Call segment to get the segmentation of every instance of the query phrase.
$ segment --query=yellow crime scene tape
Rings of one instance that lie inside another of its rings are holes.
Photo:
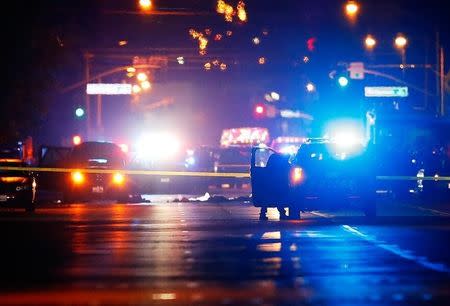
[[[0,171],[17,171],[40,172],[69,173],[77,171],[84,173],[111,174],[117,173],[119,172],[123,174],[134,175],[164,176],[182,176],[205,177],[214,177],[237,178],[250,178],[250,173],[236,172],[224,172],[220,173],[216,172],[200,172],[178,171],[165,171],[143,170],[106,169],[90,169],[68,168],[57,168],[35,167],[0,167]],[[439,181],[450,181],[450,176],[427,176],[423,177],[409,176],[376,176],[376,180],[391,180],[395,181],[402,180],[408,180]]]
[[[162,176],[182,176],[205,177],[215,177],[238,178],[250,178],[250,173],[227,173],[205,172],[172,171],[163,171],[141,170],[110,169],[89,169],[67,168],[56,168],[34,167],[0,167],[0,171],[17,171],[38,172],[69,173],[77,171],[84,173],[109,174],[119,173],[130,175],[139,175]]]

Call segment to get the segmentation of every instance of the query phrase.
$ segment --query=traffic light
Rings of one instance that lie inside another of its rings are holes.
[[[85,114],[85,112],[83,108],[81,107],[77,107],[79,108],[76,108],[75,112],[75,116],[78,118],[82,118]]]
[[[254,113],[256,117],[261,117],[265,115],[266,109],[265,111],[265,106],[261,104],[257,104],[254,109]]]

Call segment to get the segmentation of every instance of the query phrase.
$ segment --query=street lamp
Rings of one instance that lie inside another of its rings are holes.
[[[377,42],[373,36],[371,35],[367,35],[365,39],[365,43],[366,49],[371,50],[374,48]]]
[[[400,35],[397,36],[394,41],[395,47],[399,49],[404,49],[408,42],[406,37],[400,34]]]
[[[147,11],[151,10],[152,6],[152,1],[150,0],[139,0],[139,7],[140,7],[142,11],[149,12]]]
[[[401,68],[402,70],[405,66],[406,62],[406,53],[405,49],[408,42],[407,38],[404,35],[400,34],[395,38],[394,43],[395,47],[399,50],[401,54],[401,58],[402,62]]]
[[[311,92],[315,91],[315,85],[313,83],[309,82],[308,84],[307,82],[306,88],[307,92]]]
[[[345,11],[346,15],[350,18],[355,18],[359,10],[359,6],[357,2],[355,1],[348,1],[345,6]]]

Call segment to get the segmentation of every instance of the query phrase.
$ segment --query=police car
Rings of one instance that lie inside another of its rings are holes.
[[[113,143],[105,142],[85,142],[74,147],[67,161],[66,165],[74,170],[66,176],[66,183],[64,193],[64,198],[65,202],[71,202],[81,200],[102,199],[117,200],[120,202],[127,202],[133,197],[133,183],[130,178],[123,173],[126,165],[126,155],[119,146]],[[107,173],[101,171],[97,172],[96,170],[108,170]]]
[[[300,211],[333,208],[340,208],[347,204],[355,204],[369,217],[376,216],[375,194],[376,196],[374,161],[370,148],[362,142],[353,139],[339,138],[333,139],[310,139],[305,143],[301,145],[296,154],[292,156],[279,153],[269,148],[256,148],[252,149],[251,171],[252,195],[254,206],[261,207],[261,211],[265,212],[268,207],[289,208],[289,219],[300,219]],[[260,218],[266,218],[263,213]]]

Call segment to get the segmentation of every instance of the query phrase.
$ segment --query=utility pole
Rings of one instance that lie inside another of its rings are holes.
[[[97,95],[97,133],[102,134],[103,134],[102,114],[102,95]],[[97,83],[101,83],[101,78],[99,78]]]
[[[444,63],[444,50],[442,46],[440,49],[440,68],[439,72],[440,78],[440,114],[442,117],[445,116],[445,94],[444,90],[445,85],[444,83],[445,79],[444,68],[445,61]]]
[[[436,75],[436,97],[439,97],[436,99],[439,99],[440,95],[440,41],[439,32],[436,32],[436,47],[435,45],[436,51],[436,64],[435,71],[437,72]],[[436,115],[440,114],[439,100],[436,100]]]
[[[85,99],[86,107],[85,105],[86,111],[86,138],[89,140],[91,136],[91,121],[90,116],[91,118],[90,103],[90,98],[86,91],[85,93]],[[84,54],[85,64],[85,72],[86,84],[89,82],[90,78],[90,60],[93,56],[93,55],[87,52]]]

